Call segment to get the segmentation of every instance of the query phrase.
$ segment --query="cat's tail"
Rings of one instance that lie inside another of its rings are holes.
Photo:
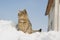
[[[37,30],[40,32],[42,32],[42,29]]]
[[[35,32],[42,32],[42,29],[38,29],[40,30],[35,30],[31,31],[34,33]]]

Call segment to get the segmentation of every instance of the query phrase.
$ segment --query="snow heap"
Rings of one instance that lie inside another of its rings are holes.
[[[49,32],[37,32],[30,34],[24,33],[21,31],[17,31],[15,27],[16,27],[16,24],[14,22],[5,20],[0,20],[0,40],[60,40],[60,32],[51,31]]]

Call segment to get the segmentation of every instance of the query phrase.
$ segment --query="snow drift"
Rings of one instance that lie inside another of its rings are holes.
[[[16,28],[16,24],[14,22],[6,20],[0,20],[0,40],[60,40],[60,32],[51,31],[49,32],[36,32],[31,34],[25,33],[24,33],[21,31],[17,31]]]

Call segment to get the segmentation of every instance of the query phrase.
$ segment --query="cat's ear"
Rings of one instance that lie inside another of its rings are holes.
[[[26,15],[27,13],[26,9],[25,8],[24,10],[23,10]]]
[[[21,13],[20,14],[21,10],[18,10],[18,17]]]

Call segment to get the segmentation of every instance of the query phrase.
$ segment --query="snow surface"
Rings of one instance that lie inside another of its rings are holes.
[[[14,22],[6,20],[0,20],[0,40],[60,40],[60,32],[51,31],[49,32],[36,32],[31,34],[25,33],[21,31],[17,31],[16,28],[16,24]]]

